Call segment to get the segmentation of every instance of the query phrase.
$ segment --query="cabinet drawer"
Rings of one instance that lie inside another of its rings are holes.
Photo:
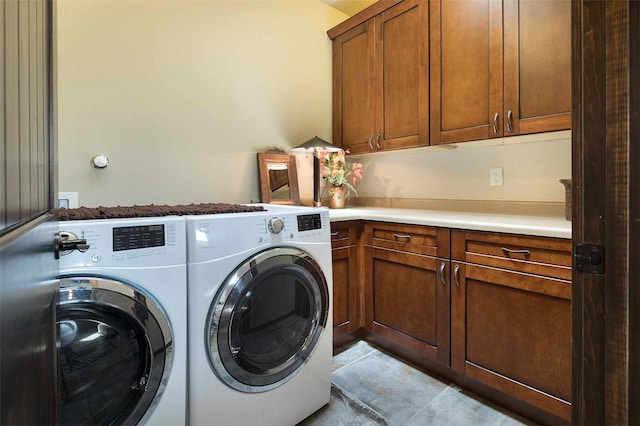
[[[350,222],[338,222],[331,224],[331,243],[333,248],[345,247],[356,243],[356,232],[354,227],[350,226]]]
[[[469,263],[482,265],[570,280],[572,264],[572,249],[571,240],[556,238],[515,235],[481,232],[453,230],[452,235],[453,246],[452,259]]]
[[[447,229],[415,225],[402,225],[375,223],[371,223],[367,225],[367,244],[371,246],[412,253],[437,257],[449,257],[449,230]]]

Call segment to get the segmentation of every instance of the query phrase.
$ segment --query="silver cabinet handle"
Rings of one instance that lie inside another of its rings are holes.
[[[411,240],[411,235],[404,235],[394,234],[394,238],[397,239],[402,239]]]
[[[459,272],[460,266],[456,264],[454,267],[454,281],[456,288],[460,288],[459,279]]]
[[[502,250],[505,256],[510,257],[510,255],[515,254],[520,254],[525,256],[526,257],[530,256],[530,252],[528,249],[516,250],[512,250],[502,246]]]
[[[507,117],[507,129],[509,133],[512,133],[513,131],[512,122],[511,124],[512,116],[512,111],[510,110],[508,110]]]
[[[331,232],[330,236],[331,235],[333,237],[337,237],[339,235],[339,231],[335,231],[337,232]]]
[[[381,148],[381,147],[379,143],[380,133],[378,133],[376,137],[376,146],[379,151]]]
[[[440,272],[441,282],[443,286],[446,285],[446,281],[444,273],[445,265],[446,267],[445,262],[441,262],[440,268]]]
[[[371,134],[369,140],[369,142],[368,142],[370,150],[373,150],[372,139],[373,141],[373,134]]]
[[[499,130],[497,120],[498,122],[499,113],[496,112],[493,119],[493,129],[495,134],[497,134]]]

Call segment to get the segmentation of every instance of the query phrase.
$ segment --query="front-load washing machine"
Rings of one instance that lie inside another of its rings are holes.
[[[189,418],[192,425],[294,425],[328,403],[330,396],[332,349],[332,281],[329,213],[325,208],[264,205],[264,212],[187,216],[187,252],[189,323]]]
[[[87,240],[76,250],[62,251],[60,258],[60,283],[57,319],[59,337],[58,348],[59,423],[63,425],[100,424],[186,425],[187,336],[186,239],[184,219],[179,217],[154,217],[149,218],[88,220],[59,222],[61,239],[68,241]]]

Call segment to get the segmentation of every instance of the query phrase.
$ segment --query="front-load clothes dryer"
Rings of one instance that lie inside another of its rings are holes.
[[[330,397],[332,348],[332,279],[329,217],[327,208],[290,207],[265,205],[265,212],[187,216],[189,333],[189,417],[191,425],[294,425],[328,403]]]
[[[149,218],[69,221],[59,222],[61,237],[66,240],[85,240],[89,247],[80,244],[80,250],[62,252],[60,258],[60,285],[57,311],[58,349],[59,425],[113,424],[186,425],[187,336],[186,239],[184,218],[176,217],[154,217]]]

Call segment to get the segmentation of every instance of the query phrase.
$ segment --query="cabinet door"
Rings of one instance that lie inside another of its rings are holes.
[[[430,2],[431,30],[431,78],[431,144],[438,144],[483,139],[491,137],[502,136],[503,84],[502,39],[502,0],[437,0]]]
[[[333,42],[333,130],[334,144],[355,153],[368,152],[373,149],[373,142],[375,127],[374,80],[374,20],[370,20],[335,38]]]
[[[366,328],[372,333],[421,356],[440,362],[445,365],[449,365],[449,284],[447,278],[449,261],[404,252],[400,252],[376,247],[370,247],[367,284],[365,299],[367,303],[365,322]]]
[[[570,398],[571,394],[571,281],[545,277],[453,261],[452,266],[453,282],[451,300],[451,367],[470,378],[483,383],[569,421],[571,414]]]
[[[394,149],[428,145],[429,106],[428,53],[428,8],[426,0],[407,0],[383,12],[375,18],[376,50],[376,134],[373,142],[375,150],[386,149]]]
[[[357,282],[356,255],[357,252],[356,245],[338,248],[332,250],[333,280],[333,300],[334,304],[333,313],[333,322],[334,338],[348,334],[358,329],[358,303],[356,280]]]
[[[351,339],[345,336],[358,330],[361,326],[359,302],[359,288],[357,284],[358,277],[357,260],[357,225],[352,222],[338,222],[331,225],[333,283],[333,331],[334,343],[336,347],[348,343]],[[354,340],[358,337],[354,336]]]
[[[571,125],[571,2],[552,0],[504,0],[504,97],[505,135],[520,134],[569,129]]]

